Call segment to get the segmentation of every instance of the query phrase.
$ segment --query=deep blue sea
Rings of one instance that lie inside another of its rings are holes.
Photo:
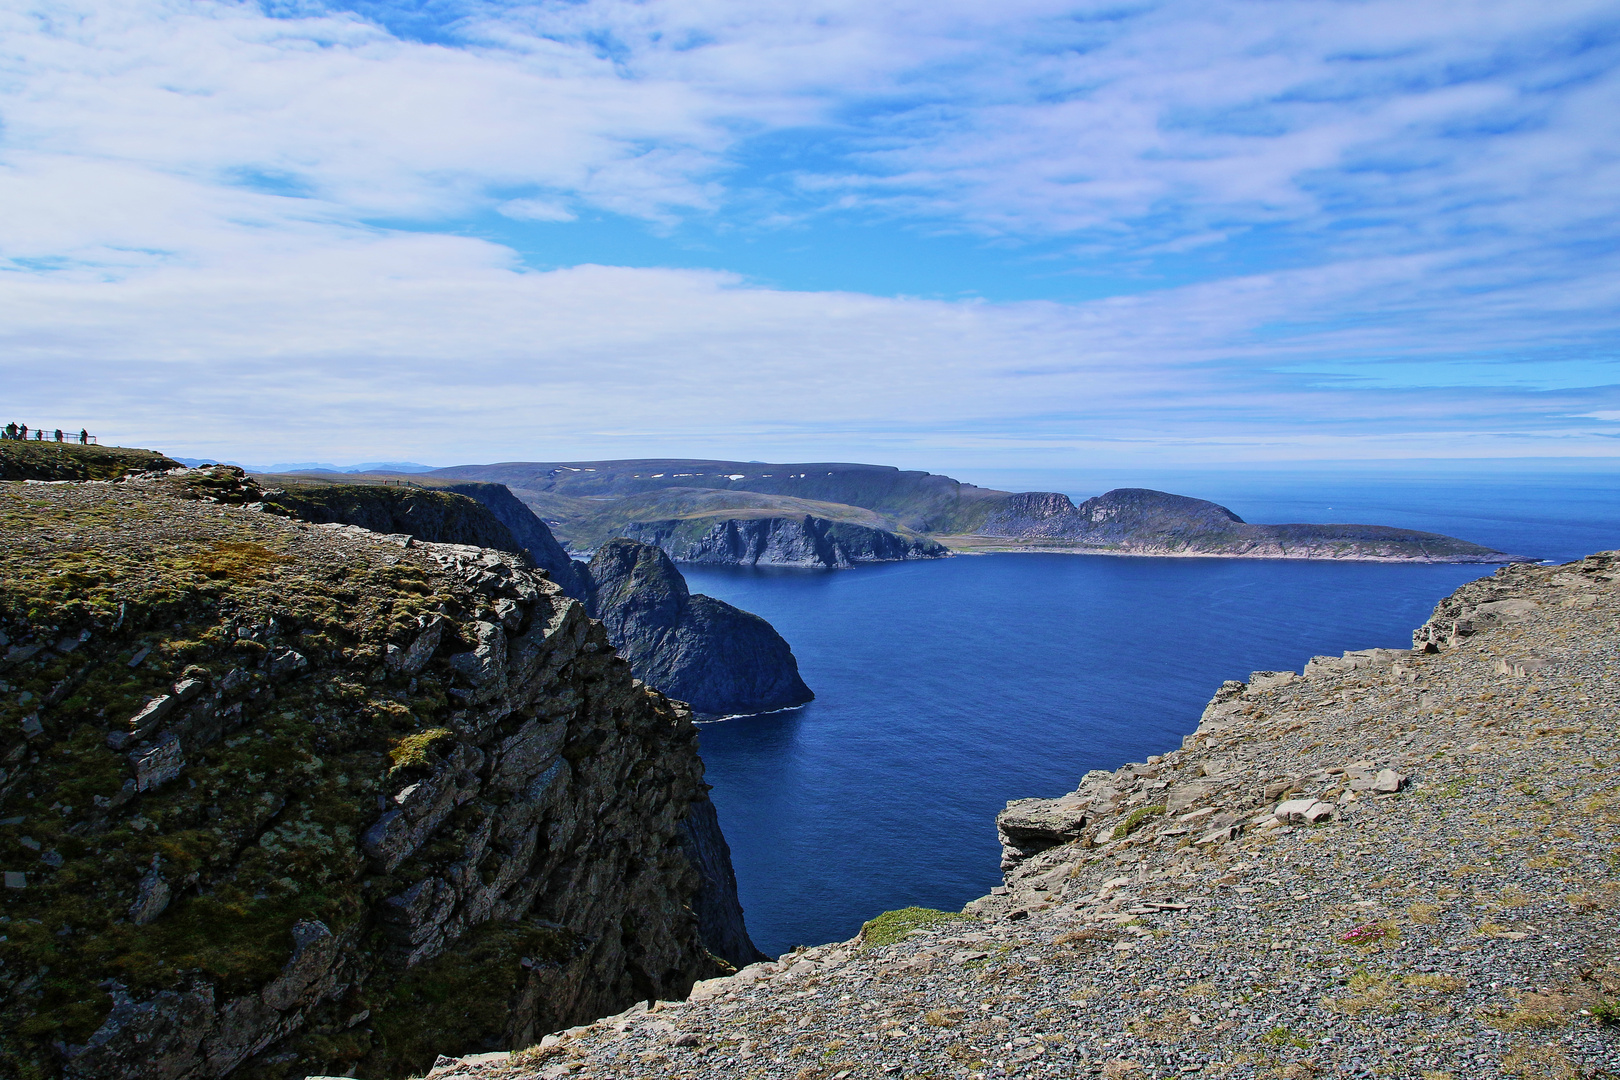
[[[1010,798],[1062,795],[1092,768],[1110,768],[1179,746],[1220,681],[1257,670],[1298,669],[1312,656],[1368,647],[1404,647],[1440,597],[1492,567],[1018,554],[974,556],[835,571],[683,568],[691,587],[767,617],[789,641],[817,701],[791,712],[710,723],[701,728],[701,749],[733,856],[750,933],[766,953],[850,937],[872,915],[911,904],[954,910],[1000,882],[993,817]],[[1518,553],[1562,561],[1620,546],[1620,475],[1376,477],[1273,475],[1183,474],[1132,479],[1061,474],[965,477],[985,485],[1065,491],[1078,499],[1127,482],[1216,499],[1251,521],[1363,522],[1436,530]]]

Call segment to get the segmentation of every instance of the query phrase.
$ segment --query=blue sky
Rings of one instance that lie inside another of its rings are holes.
[[[1608,466],[1620,449],[1620,12],[1612,3],[1446,2],[795,2],[231,4],[166,0],[39,0],[0,7],[0,401],[18,420],[99,430],[115,441],[243,460],[473,460],[663,455],[874,460],[934,469],[1204,466],[1355,460],[1578,458]]]

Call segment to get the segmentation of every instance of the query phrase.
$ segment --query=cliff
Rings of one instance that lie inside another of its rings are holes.
[[[708,805],[688,711],[638,683],[581,604],[529,569],[523,557],[258,513],[239,473],[217,468],[68,485],[0,484],[0,915],[0,1074],[94,1080],[341,1073],[384,1079],[423,1071],[439,1054],[511,1048],[642,999],[674,998],[718,969],[700,934],[705,885],[690,856],[694,809]]]
[[[442,490],[472,498],[484,506],[509,532],[537,567],[547,571],[553,581],[560,585],[567,594],[579,600],[588,600],[591,586],[582,564],[570,558],[545,524],[504,485],[491,483],[461,482],[440,485]]]
[[[1378,526],[1334,524],[1250,524],[1225,507],[1203,500],[1145,489],[1115,489],[1075,506],[1066,496],[1054,493],[1025,493],[1008,496],[981,524],[975,536],[959,538],[963,546],[983,551],[997,546],[994,537],[1017,541],[1017,549],[1071,550],[1148,555],[1218,555],[1228,557],[1292,558],[1475,563],[1529,561],[1440,534]]]
[[[763,712],[803,704],[815,697],[800,676],[789,645],[764,619],[702,594],[690,594],[683,577],[660,548],[620,538],[600,548],[589,565],[588,573],[593,585],[593,613],[602,620],[612,642],[639,678],[674,698],[690,703],[698,712],[713,715]]]
[[[879,529],[805,515],[801,518],[759,517],[712,519],[707,518],[629,523],[623,531],[632,538],[663,549],[676,561],[704,564],[737,565],[762,564],[805,567],[846,568],[861,563],[933,558],[948,554],[945,548],[929,539],[905,537]]]
[[[347,524],[382,534],[405,534],[424,541],[465,544],[516,553],[526,549],[510,529],[481,501],[454,493],[405,485],[326,483],[277,477],[265,479],[278,485],[260,494],[268,508],[317,524]],[[239,473],[232,466],[216,466]]]
[[[1620,755],[1620,552],[1558,567],[1511,566],[1456,591],[1415,634],[1416,650],[1366,649],[1314,660],[1301,672],[1259,672],[1222,686],[1181,748],[1085,777],[1067,796],[1011,801],[997,822],[1004,849],[1005,882],[958,913],[909,908],[875,917],[855,940],[807,949],[695,987],[685,1003],[658,1003],[550,1037],[522,1056],[442,1063],[434,1080],[633,1074],[641,1079],[732,1075],[740,1068],[773,1077],[1092,1075],[1140,1080],[1177,1075],[1290,1078],[1325,1076],[1592,1078],[1612,1076],[1620,1055],[1620,787],[1611,765]]]

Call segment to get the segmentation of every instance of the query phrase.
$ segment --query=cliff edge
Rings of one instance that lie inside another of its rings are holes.
[[[1302,672],[1261,672],[1223,685],[1182,747],[1109,772],[1093,772],[1060,798],[1014,800],[998,818],[1005,882],[958,913],[910,908],[876,917],[855,940],[803,950],[696,987],[685,1003],[658,1003],[549,1038],[521,1056],[442,1062],[435,1080],[597,1075],[778,1077],[1091,1075],[1142,1080],[1171,1076],[1299,1078],[1319,1076],[1613,1078],[1620,1063],[1620,799],[1620,552],[1558,567],[1511,566],[1458,590],[1415,635],[1416,650],[1367,649],[1313,660]]]
[[[0,484],[0,1067],[5,1076],[161,1080],[242,1075],[271,1080],[331,1072],[385,1079],[425,1071],[438,1055],[523,1047],[545,1034],[643,1000],[682,997],[693,982],[725,970],[706,946],[698,920],[706,882],[686,852],[692,807],[708,804],[689,711],[637,682],[580,603],[531,570],[523,556],[258,513],[236,470],[179,470],[105,482]]]

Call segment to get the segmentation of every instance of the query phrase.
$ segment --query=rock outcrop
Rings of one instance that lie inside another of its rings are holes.
[[[487,508],[494,517],[509,530],[516,542],[536,566],[547,571],[553,581],[560,585],[568,595],[581,600],[589,600],[590,586],[583,563],[571,559],[546,525],[503,484],[472,482],[443,484],[439,489],[472,498]]]
[[[705,714],[717,715],[764,712],[804,704],[815,696],[802,680],[789,645],[764,619],[702,594],[690,594],[685,581],[668,556],[658,547],[622,538],[606,543],[589,563],[593,612],[603,623],[612,642],[640,679]]]
[[[482,501],[452,492],[400,484],[321,483],[308,481],[284,481],[261,496],[267,507],[315,524],[348,524],[381,534],[404,534],[426,542],[457,543],[511,552],[523,552],[526,546]]]
[[[949,552],[935,541],[864,526],[806,515],[801,517],[759,517],[638,522],[629,523],[624,531],[630,537],[663,549],[673,560],[698,564],[741,565],[769,565],[828,568],[847,568],[857,564],[942,557]]]
[[[154,474],[117,483],[0,484],[0,766],[0,1074],[106,1080],[340,1074],[393,1078],[426,1070],[438,1055],[527,1046],[545,1034],[650,999],[674,998],[719,969],[700,932],[706,884],[694,862],[717,837],[688,710],[636,681],[582,604],[530,569],[522,556],[263,514],[235,471],[219,469]]]
[[[49,442],[0,439],[0,480],[72,480],[111,479],[133,473],[178,468],[180,463],[151,450]]]

